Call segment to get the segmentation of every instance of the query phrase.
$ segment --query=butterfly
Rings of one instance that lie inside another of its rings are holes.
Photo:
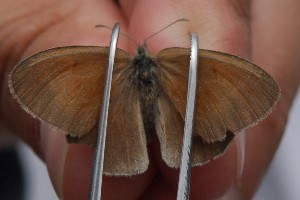
[[[107,133],[104,166],[104,173],[110,175],[123,175],[127,176],[142,173],[147,170],[149,163],[147,145],[155,131],[159,140],[162,158],[168,166],[178,168],[180,164],[187,94],[190,53],[190,48],[168,48],[161,51],[155,56],[151,55],[145,43],[137,47],[136,53],[132,56],[120,49],[116,50],[108,118]],[[9,85],[11,93],[25,111],[37,119],[67,132],[66,138],[69,143],[80,143],[95,146],[97,138],[98,123],[108,63],[109,48],[93,46],[68,46],[49,49],[36,54],[20,62],[12,71],[9,76]],[[243,129],[254,125],[266,117],[279,99],[280,91],[278,84],[268,73],[254,64],[236,56],[220,52],[200,49],[199,54],[198,74],[193,135],[192,166],[201,165],[223,153],[236,134]]]

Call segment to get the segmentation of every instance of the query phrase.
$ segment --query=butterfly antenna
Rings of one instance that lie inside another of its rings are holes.
[[[154,36],[168,28],[173,25],[179,22],[188,22],[191,20],[184,18],[180,18],[182,19],[179,19],[171,23],[158,31],[151,35],[145,39],[145,42]]]
[[[134,44],[136,45],[137,48],[139,46],[137,42],[135,41],[137,40],[135,40],[131,37],[121,32],[119,34],[127,38],[131,41],[135,43]],[[108,26],[104,25],[99,24],[101,25],[95,25],[95,28],[106,28],[112,30],[114,29]]]

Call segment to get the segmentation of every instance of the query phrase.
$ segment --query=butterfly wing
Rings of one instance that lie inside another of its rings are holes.
[[[94,47],[62,47],[44,51],[26,59],[18,65],[11,73],[9,79],[9,84],[11,92],[18,101],[24,110],[31,114],[35,118],[53,125],[70,133],[67,138],[69,142],[84,143],[92,145],[96,143],[99,116],[101,106],[108,61],[108,48]],[[144,171],[148,164],[148,157],[146,147],[146,141],[144,131],[140,122],[139,104],[133,104],[138,101],[134,91],[130,91],[127,96],[125,89],[128,89],[128,84],[122,87],[125,78],[120,79],[122,72],[128,66],[130,59],[125,51],[118,49],[116,53],[113,78],[109,113],[114,113],[114,115],[109,115],[107,139],[105,158],[104,172],[108,174],[120,174],[129,175]],[[126,96],[132,104],[125,105],[122,101]],[[127,126],[123,128],[118,125],[124,122],[118,120],[124,120]],[[136,148],[140,148],[139,152]]]
[[[147,145],[146,134],[144,128],[141,111],[140,98],[137,88],[132,86],[132,83],[129,78],[131,74],[125,69],[119,72],[115,65],[115,68],[116,75],[113,77],[109,112],[108,117],[109,117],[108,122],[106,144],[106,148],[110,149],[110,152],[106,150],[105,153],[105,162],[104,171],[111,175],[131,175],[143,173],[148,169],[149,160],[147,150]],[[119,137],[115,137],[116,134]]]
[[[243,129],[253,125],[264,118],[277,101],[280,95],[279,86],[270,75],[257,66],[247,61],[235,56],[219,52],[204,50],[200,50],[199,57],[199,61],[195,112],[193,158],[193,165],[198,165],[206,162],[220,154],[224,151],[235,134]],[[172,123],[165,123],[164,129],[156,132],[161,135],[159,138],[166,137],[174,137],[182,138],[183,123],[185,116],[190,56],[190,49],[180,48],[170,48],[160,52],[157,58],[162,70],[161,85],[165,94],[169,97],[168,102],[176,109],[170,109],[174,113],[159,117],[176,116],[175,112],[179,113],[181,119],[171,119],[175,121],[181,121],[180,129],[180,133],[176,132],[176,137],[174,131],[170,132]],[[160,139],[161,145],[170,148],[163,151],[175,152],[177,148],[181,149],[182,143],[174,145],[169,141]],[[174,163],[165,156],[165,161],[175,167],[179,166],[179,159]],[[162,152],[162,154],[170,155],[170,154]],[[176,157],[180,157],[181,151],[180,154]]]
[[[74,135],[80,136],[90,131],[98,118],[102,97],[104,85],[102,80],[105,76],[108,57],[108,48],[88,47],[63,47],[47,50],[39,53],[26,59],[16,66],[10,74],[9,81],[11,92],[18,101],[22,107],[34,117],[51,124],[68,132]]]
[[[158,102],[158,106],[159,114],[156,119],[156,130],[160,143],[161,147],[161,151],[162,157],[168,166],[178,168],[180,167],[182,149],[184,128],[184,122],[183,118],[176,108],[175,108],[174,104],[166,94],[161,93]],[[192,154],[192,166],[203,164],[222,153],[233,138],[233,134],[228,131],[228,136],[222,141],[217,141],[213,143],[207,143],[202,141],[201,137],[193,137]]]
[[[161,91],[157,101],[157,107],[158,113],[155,120],[156,132],[160,142],[161,155],[166,164],[171,167],[179,167],[181,156],[181,151],[182,151],[180,147],[182,146],[183,138],[184,122],[182,117],[178,111],[175,107],[168,95],[163,91]]]

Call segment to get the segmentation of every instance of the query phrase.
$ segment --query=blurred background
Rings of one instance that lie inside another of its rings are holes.
[[[20,143],[15,150],[10,150],[0,153],[0,199],[7,200],[18,200],[23,193],[25,197],[23,200],[56,200],[58,198],[49,179],[46,167],[25,144]],[[273,161],[265,177],[261,186],[255,196],[254,200],[296,200],[300,199],[300,171],[300,156],[297,154],[300,153],[300,146],[298,142],[300,141],[300,136],[299,132],[300,128],[300,90],[299,90],[293,106],[286,132]],[[7,194],[9,188],[14,188],[12,193],[14,196]],[[12,176],[8,178],[4,172],[8,172],[12,171]],[[9,159],[9,165],[4,166],[1,163],[6,162],[7,164]],[[12,179],[17,180],[15,183]]]

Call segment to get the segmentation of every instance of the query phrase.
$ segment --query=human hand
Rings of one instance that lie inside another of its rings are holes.
[[[200,48],[212,49],[234,54],[250,59],[271,74],[279,83],[282,89],[282,97],[273,114],[257,126],[247,131],[245,143],[244,166],[243,174],[239,174],[237,167],[241,163],[240,153],[233,142],[223,156],[202,167],[196,167],[192,169],[191,199],[210,198],[220,197],[233,188],[240,195],[250,198],[253,194],[269,163],[282,135],[290,106],[299,83],[299,65],[300,61],[298,57],[300,49],[298,36],[300,31],[292,17],[300,12],[295,5],[300,4],[295,0],[289,3],[261,1],[241,1],[235,0],[221,1],[144,1],[120,2],[120,8],[112,2],[106,1],[47,1],[24,0],[13,3],[4,2],[1,9],[7,9],[2,11],[0,35],[1,41],[1,52],[0,56],[2,81],[1,100],[1,123],[6,126],[30,145],[45,162],[56,191],[62,199],[86,199],[88,195],[93,157],[93,149],[84,145],[68,145],[65,141],[64,134],[34,120],[20,108],[10,95],[7,86],[7,74],[18,61],[39,51],[57,46],[76,45],[90,45],[109,46],[110,31],[95,29],[93,25],[102,24],[111,26],[116,22],[121,22],[121,31],[141,41],[154,32],[175,20],[184,17],[190,19],[190,23],[179,23],[155,36],[147,43],[150,50],[155,53],[164,48],[177,46],[190,47],[190,37],[187,32],[198,32],[200,40]],[[150,161],[149,170],[144,174],[131,177],[104,177],[103,188],[103,198],[112,199],[175,199],[176,194],[179,170],[168,168],[160,158],[158,141],[155,137],[149,147]],[[130,52],[134,51],[134,45],[125,38],[120,36],[118,47]]]

